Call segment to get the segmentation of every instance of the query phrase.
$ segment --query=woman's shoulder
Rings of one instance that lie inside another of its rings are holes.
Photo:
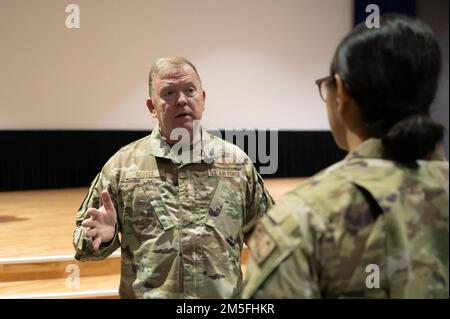
[[[355,208],[361,210],[368,205],[377,203],[381,208],[395,206],[399,198],[406,198],[412,189],[417,190],[424,194],[432,193],[434,197],[437,192],[448,199],[448,162],[437,162],[425,161],[419,164],[419,168],[415,170],[400,166],[391,161],[375,158],[364,158],[348,161],[344,160],[335,164],[313,176],[286,195],[280,202],[290,206],[291,210],[302,214],[304,210],[311,211],[325,222],[332,220],[339,215]]]

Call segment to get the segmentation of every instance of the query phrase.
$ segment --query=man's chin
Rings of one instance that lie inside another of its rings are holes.
[[[176,130],[186,130],[190,132],[190,134],[193,130],[193,123],[191,122],[185,122],[187,123],[183,123],[178,125],[173,129]]]
[[[182,128],[186,129],[191,132],[192,132],[195,127],[197,127],[197,130],[200,126],[200,120],[196,119],[194,119],[190,116],[182,116],[184,117],[180,117],[176,118],[175,125],[176,128]]]

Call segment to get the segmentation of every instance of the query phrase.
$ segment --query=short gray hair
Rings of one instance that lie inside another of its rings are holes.
[[[201,84],[201,80],[196,68],[190,61],[183,57],[162,57],[164,58],[159,58],[155,61],[150,70],[148,79],[149,89],[149,95],[151,98],[152,92],[152,84],[154,79],[162,70],[166,69],[171,66],[190,66],[195,72]]]

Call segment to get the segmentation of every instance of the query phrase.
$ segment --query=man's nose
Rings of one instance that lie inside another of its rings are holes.
[[[178,96],[178,98],[177,105],[179,106],[183,106],[187,104],[187,99],[184,93],[182,92],[180,92]]]

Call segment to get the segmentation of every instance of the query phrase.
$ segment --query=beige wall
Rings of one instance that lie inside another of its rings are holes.
[[[144,101],[147,97],[147,73],[152,62],[159,56],[184,55],[197,65],[207,92],[207,111],[204,118],[206,127],[241,128],[272,127],[290,129],[328,129],[325,108],[318,95],[314,80],[327,74],[330,59],[339,40],[350,30],[352,23],[352,0],[346,0],[145,0],[33,0],[0,0],[0,129],[145,129],[155,125],[146,110]],[[70,3],[78,4],[81,11],[81,29],[65,28],[65,6]]]

